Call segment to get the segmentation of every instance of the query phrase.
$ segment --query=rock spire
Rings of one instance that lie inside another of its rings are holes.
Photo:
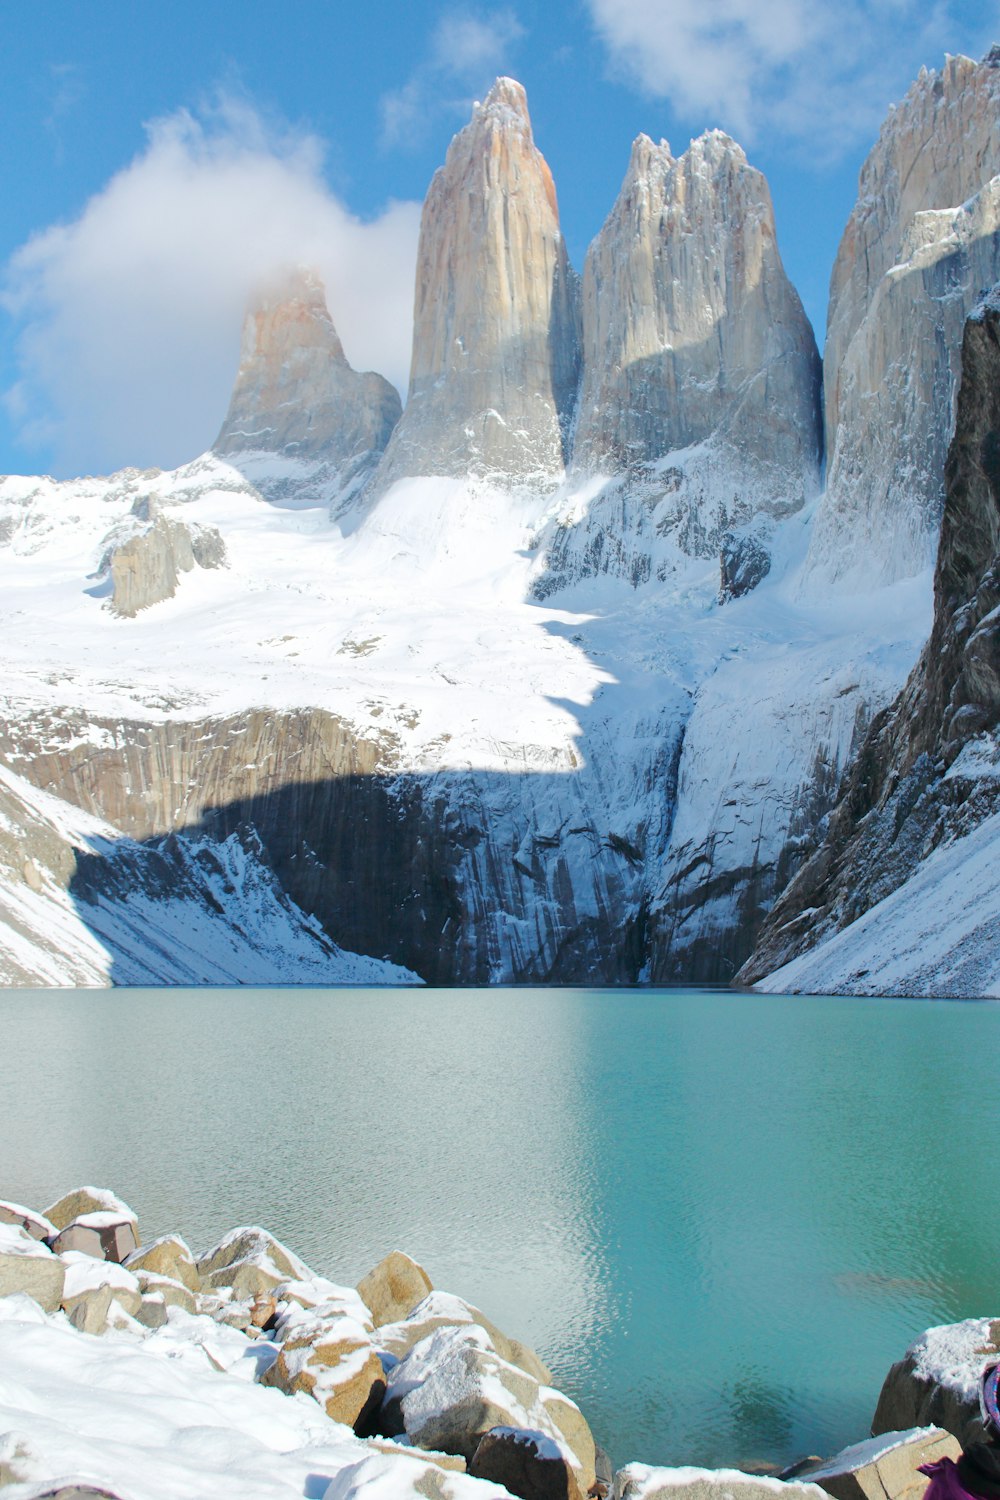
[[[982,293],[1000,274],[1000,58],[994,50],[982,63],[950,56],[939,73],[923,70],[901,104],[890,112],[860,174],[858,200],[845,229],[832,274],[825,362],[826,425],[829,460],[828,491],[817,518],[808,570],[829,580],[890,581],[914,574],[933,561],[943,503],[942,473],[951,431],[964,320]]]
[[[424,205],[418,253],[413,351],[408,402],[377,477],[380,490],[403,475],[492,475],[514,480],[558,476],[564,465],[567,433],[578,373],[577,283],[561,237],[553,177],[534,144],[524,89],[510,78],[500,78],[450,145],[444,166],[435,173]]]
[[[348,362],[326,304],[323,285],[316,272],[302,268],[281,273],[252,300],[245,318],[240,364],[229,408],[213,450],[225,456],[264,452],[323,463],[339,473],[345,481],[371,465],[384,448],[400,413],[400,398],[390,383],[377,373],[357,373]]]
[[[717,436],[745,461],[751,455],[773,469],[783,508],[804,498],[804,484],[814,489],[819,458],[819,359],[810,325],[781,264],[768,185],[735,142],[718,130],[697,138],[677,160],[666,142],[637,137],[618,199],[587,255],[583,283],[583,377],[574,449],[576,467],[624,471]]]

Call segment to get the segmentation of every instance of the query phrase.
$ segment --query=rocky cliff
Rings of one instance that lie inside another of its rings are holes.
[[[327,307],[323,285],[314,272],[302,268],[282,274],[255,297],[246,314],[239,367],[227,414],[213,449],[238,464],[263,455],[305,462],[334,490],[352,489],[369,474],[385,447],[402,410],[397,392],[380,374],[355,372],[348,362]],[[269,476],[271,486],[280,495],[281,474]]]
[[[638,137],[617,202],[587,254],[583,280],[583,373],[574,444],[574,465],[584,470],[625,471],[654,463],[671,452],[715,439],[743,473],[759,470],[760,496],[750,493],[742,520],[755,502],[783,514],[801,504],[805,489],[815,487],[819,455],[820,364],[812,331],[780,261],[768,185],[735,142],[717,130],[696,139],[678,160],[666,144]]]
[[[876,719],[852,766],[824,839],[772,910],[753,955],[739,977],[756,982],[852,922],[905,883],[934,851],[967,835],[1000,809],[1000,743],[1000,434],[1000,297],[995,293],[976,309],[965,326],[955,432],[945,468],[945,505],[935,579],[934,621],[930,638],[899,699]]]
[[[860,174],[858,201],[846,228],[833,269],[824,368],[829,483],[810,549],[811,587],[839,580],[867,583],[909,577],[933,562],[942,505],[941,477],[951,429],[963,321],[982,294],[1000,275],[1000,174],[1000,53],[995,48],[981,64],[964,57],[949,57],[940,72],[923,71],[900,105],[891,111]]]
[[[489,475],[505,483],[534,479],[544,483],[562,475],[578,370],[578,289],[560,233],[555,189],[549,168],[534,144],[524,89],[511,79],[500,78],[449,147],[445,163],[434,176],[424,205],[418,251],[413,351],[408,403],[377,475],[376,488],[383,492],[394,480],[408,475]]]

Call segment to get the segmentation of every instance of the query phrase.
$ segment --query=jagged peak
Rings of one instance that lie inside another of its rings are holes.
[[[531,127],[526,92],[521,83],[507,76],[500,76],[495,81],[483,101],[474,104],[473,121],[486,121],[519,126],[530,131]]]
[[[279,266],[257,283],[248,296],[241,361],[266,353],[267,347],[281,341],[314,345],[318,343],[328,348],[332,357],[346,362],[340,339],[328,308],[324,282],[318,270],[309,264]]]

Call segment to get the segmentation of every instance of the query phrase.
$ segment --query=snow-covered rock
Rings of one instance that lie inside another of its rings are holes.
[[[934,1425],[952,1434],[962,1446],[990,1440],[979,1411],[979,1382],[985,1366],[1000,1360],[1000,1321],[985,1317],[928,1329],[891,1368],[882,1387],[871,1428],[876,1435],[916,1426]]]
[[[823,1500],[825,1491],[808,1482],[783,1481],[765,1476],[751,1476],[735,1470],[710,1470],[691,1467],[676,1468],[656,1467],[631,1462],[615,1474],[611,1500]]]
[[[826,1461],[797,1470],[796,1477],[818,1485],[837,1500],[921,1500],[927,1488],[927,1476],[919,1470],[946,1457],[954,1461],[961,1456],[961,1446],[953,1436],[940,1428],[932,1426],[885,1432],[874,1438],[850,1446]]]
[[[65,1263],[45,1246],[17,1225],[0,1225],[0,1298],[6,1298],[18,1292],[34,1299],[45,1310],[52,1311],[60,1307],[66,1273]]]
[[[407,1318],[433,1289],[429,1276],[418,1263],[401,1251],[394,1250],[369,1271],[357,1286],[358,1294],[370,1310],[373,1324],[377,1328]]]

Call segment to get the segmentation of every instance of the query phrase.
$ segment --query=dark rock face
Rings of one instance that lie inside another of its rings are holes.
[[[935,578],[934,620],[931,636],[899,699],[875,719],[850,772],[822,843],[781,896],[766,923],[754,953],[736,978],[754,983],[859,916],[907,879],[921,860],[943,841],[971,830],[1000,806],[1000,780],[984,781],[954,765],[963,749],[977,736],[992,750],[991,736],[1000,722],[1000,559],[1000,300],[995,292],[971,314],[965,328],[956,427],[945,470],[946,501]]]
[[[751,532],[728,532],[723,535],[720,550],[720,581],[719,602],[724,603],[749,593],[767,576],[771,566],[771,556],[762,540]]]

